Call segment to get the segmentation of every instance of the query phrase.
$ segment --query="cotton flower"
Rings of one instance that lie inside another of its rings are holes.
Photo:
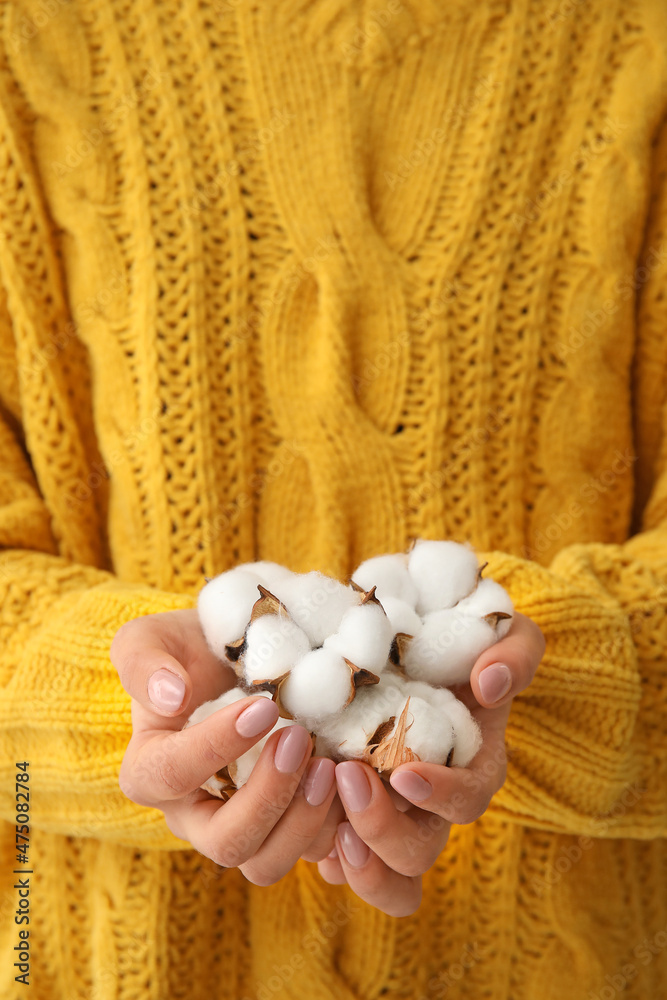
[[[339,582],[316,571],[305,574],[293,574],[285,582],[281,590],[281,598],[293,619],[307,635],[313,647],[321,646],[326,638],[337,630],[346,611],[359,603],[359,597],[355,591]]]
[[[276,701],[282,718],[274,729],[298,722],[315,734],[317,752],[337,760],[358,759],[366,761],[386,778],[397,765],[412,760],[466,767],[481,747],[481,728],[465,705],[448,687],[468,681],[477,656],[507,633],[514,611],[510,595],[495,581],[482,578],[477,559],[471,548],[450,541],[421,541],[408,553],[378,556],[363,562],[347,586],[316,571],[299,575],[270,562],[247,563],[208,582],[197,602],[203,629],[212,650],[234,662],[240,686],[217,701],[219,705],[258,691]],[[224,798],[247,779],[267,738],[213,777],[206,786]],[[192,722],[215,708],[209,702],[190,716]]]
[[[343,616],[337,631],[324,640],[324,648],[334,650],[361,668],[379,675],[386,665],[395,632],[381,604],[369,602],[348,609]]]
[[[373,683],[376,679],[366,671],[360,671],[335,650],[323,647],[311,651],[293,667],[286,679],[280,685],[279,697],[281,707],[296,719],[310,726],[327,717],[340,712],[354,697],[359,683]],[[360,680],[354,680],[358,674]]]
[[[474,589],[478,578],[479,568],[477,557],[470,548],[452,541],[440,541],[418,540],[408,556],[408,570],[418,589],[417,612],[422,615],[452,606],[465,597]]]
[[[222,660],[226,658],[226,647],[244,634],[253,606],[260,596],[258,589],[260,577],[248,570],[234,569],[213,578],[200,591],[197,604],[198,617],[207,643],[214,654]]]
[[[354,572],[352,580],[366,591],[376,586],[376,595],[382,604],[385,605],[385,599],[390,597],[398,599],[414,609],[418,598],[418,590],[415,582],[408,571],[408,554],[400,553],[376,556],[365,561]]]
[[[421,619],[412,606],[399,598],[390,596],[385,596],[380,600],[391,625],[393,634],[401,633],[409,635],[413,635],[419,630],[421,623]]]
[[[267,614],[258,618],[249,625],[245,637],[245,649],[243,659],[243,676],[248,685],[252,685],[277,678],[294,667],[311,649],[308,637],[290,618],[275,614]]]

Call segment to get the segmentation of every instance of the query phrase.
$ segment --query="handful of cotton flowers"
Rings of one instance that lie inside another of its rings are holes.
[[[185,725],[191,725],[240,698],[259,693],[277,702],[281,717],[272,731],[298,722],[313,732],[315,752],[338,760],[363,759],[386,778],[397,765],[415,760],[466,767],[481,747],[480,728],[466,707],[447,687],[466,682],[478,655],[508,632],[514,608],[507,592],[491,579],[483,579],[473,550],[452,541],[417,541],[409,552],[374,557],[359,565],[348,586],[317,572],[296,574],[275,563],[247,563],[207,581],[198,598],[199,619],[208,645],[219,658],[233,662],[240,685],[195,710]],[[225,799],[246,781],[270,733],[201,787]]]

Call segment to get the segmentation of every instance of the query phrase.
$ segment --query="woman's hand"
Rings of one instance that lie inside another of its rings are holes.
[[[312,861],[324,856],[329,847],[317,847],[319,835],[335,796],[334,762],[323,758],[311,759],[312,745],[309,733],[301,725],[283,729],[270,737],[247,783],[224,803],[199,787],[207,778],[245,752],[272,728],[278,717],[278,708],[266,697],[248,697],[183,730],[183,725],[195,708],[235,686],[237,680],[231,667],[223,665],[207,647],[195,608],[148,615],[126,622],[115,635],[109,653],[125,690],[131,695],[133,732],[120,769],[119,784],[124,794],[134,802],[160,809],[171,832],[223,867],[239,867],[249,881],[265,886],[280,879],[305,852]]]
[[[318,863],[320,873],[328,883],[347,883],[362,899],[391,915],[402,916],[416,911],[421,899],[421,875],[430,868],[447,842],[452,823],[471,823],[482,815],[506,778],[505,731],[513,697],[530,685],[546,647],[540,628],[529,618],[516,612],[508,635],[485,651],[476,661],[469,683],[451,689],[466,704],[482,728],[483,746],[467,768],[452,768],[426,763],[407,763],[393,770],[389,787],[368,764],[347,761],[336,766],[336,782],[348,818],[337,826],[334,852]]]

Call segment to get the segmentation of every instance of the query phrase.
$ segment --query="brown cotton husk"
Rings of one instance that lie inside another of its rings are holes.
[[[217,771],[214,776],[203,783],[200,787],[223,801],[227,801],[234,793],[237,790],[235,782],[230,770],[234,765],[234,761],[230,765],[226,765]],[[221,787],[214,783],[213,778],[217,778],[223,787]]]
[[[251,609],[250,618],[243,635],[232,643],[226,645],[225,650],[226,656],[234,666],[235,673],[240,680],[243,675],[243,668],[240,660],[246,649],[246,637],[248,626],[265,614],[277,614],[289,617],[289,612],[277,597],[263,586],[258,584],[260,596]]]
[[[494,612],[483,616],[484,621],[491,625],[491,627],[495,629],[499,621],[512,618],[512,615],[507,613],[501,612]]]
[[[368,743],[363,760],[383,775],[389,776],[393,770],[401,764],[420,760],[419,756],[412,751],[410,747],[406,745],[406,735],[412,723],[408,724],[407,719],[409,708],[410,698],[408,697],[391,736],[385,735],[392,731],[395,717],[382,724],[372,736],[371,740],[379,739],[378,743]]]
[[[397,633],[393,639],[389,654],[389,659],[398,674],[405,678],[406,674],[403,665],[403,658],[406,650],[413,636],[406,633]]]

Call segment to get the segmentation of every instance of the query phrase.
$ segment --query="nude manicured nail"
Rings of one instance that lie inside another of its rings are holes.
[[[346,809],[355,812],[365,810],[371,801],[371,787],[364,771],[359,765],[353,762],[347,762],[336,765],[336,779],[340,795]]]
[[[358,868],[362,867],[368,860],[370,852],[369,848],[356,833],[349,822],[340,823],[337,829],[340,850],[344,858],[351,867]]]
[[[486,703],[493,704],[498,701],[510,690],[512,682],[512,678],[510,670],[505,664],[500,663],[496,663],[485,668],[479,675],[478,681],[481,695]]]
[[[256,736],[277,721],[279,712],[277,706],[270,699],[261,697],[241,713],[236,722],[236,730],[239,735],[247,738]]]
[[[410,771],[394,773],[390,776],[390,782],[392,786],[398,793],[411,800],[420,801],[429,797],[432,793],[432,788],[431,784],[414,772]]]
[[[335,778],[335,764],[329,759],[321,758],[313,761],[308,767],[304,783],[304,795],[308,803],[313,806],[318,806],[322,804],[330,793]]]
[[[297,771],[302,761],[308,747],[312,747],[312,742],[309,734],[302,726],[292,726],[283,730],[277,745],[274,758],[276,769],[283,773],[289,773]]]
[[[151,701],[155,707],[164,711],[174,711],[181,706],[185,692],[185,683],[179,676],[166,669],[160,669],[151,675],[148,682],[148,693]]]

